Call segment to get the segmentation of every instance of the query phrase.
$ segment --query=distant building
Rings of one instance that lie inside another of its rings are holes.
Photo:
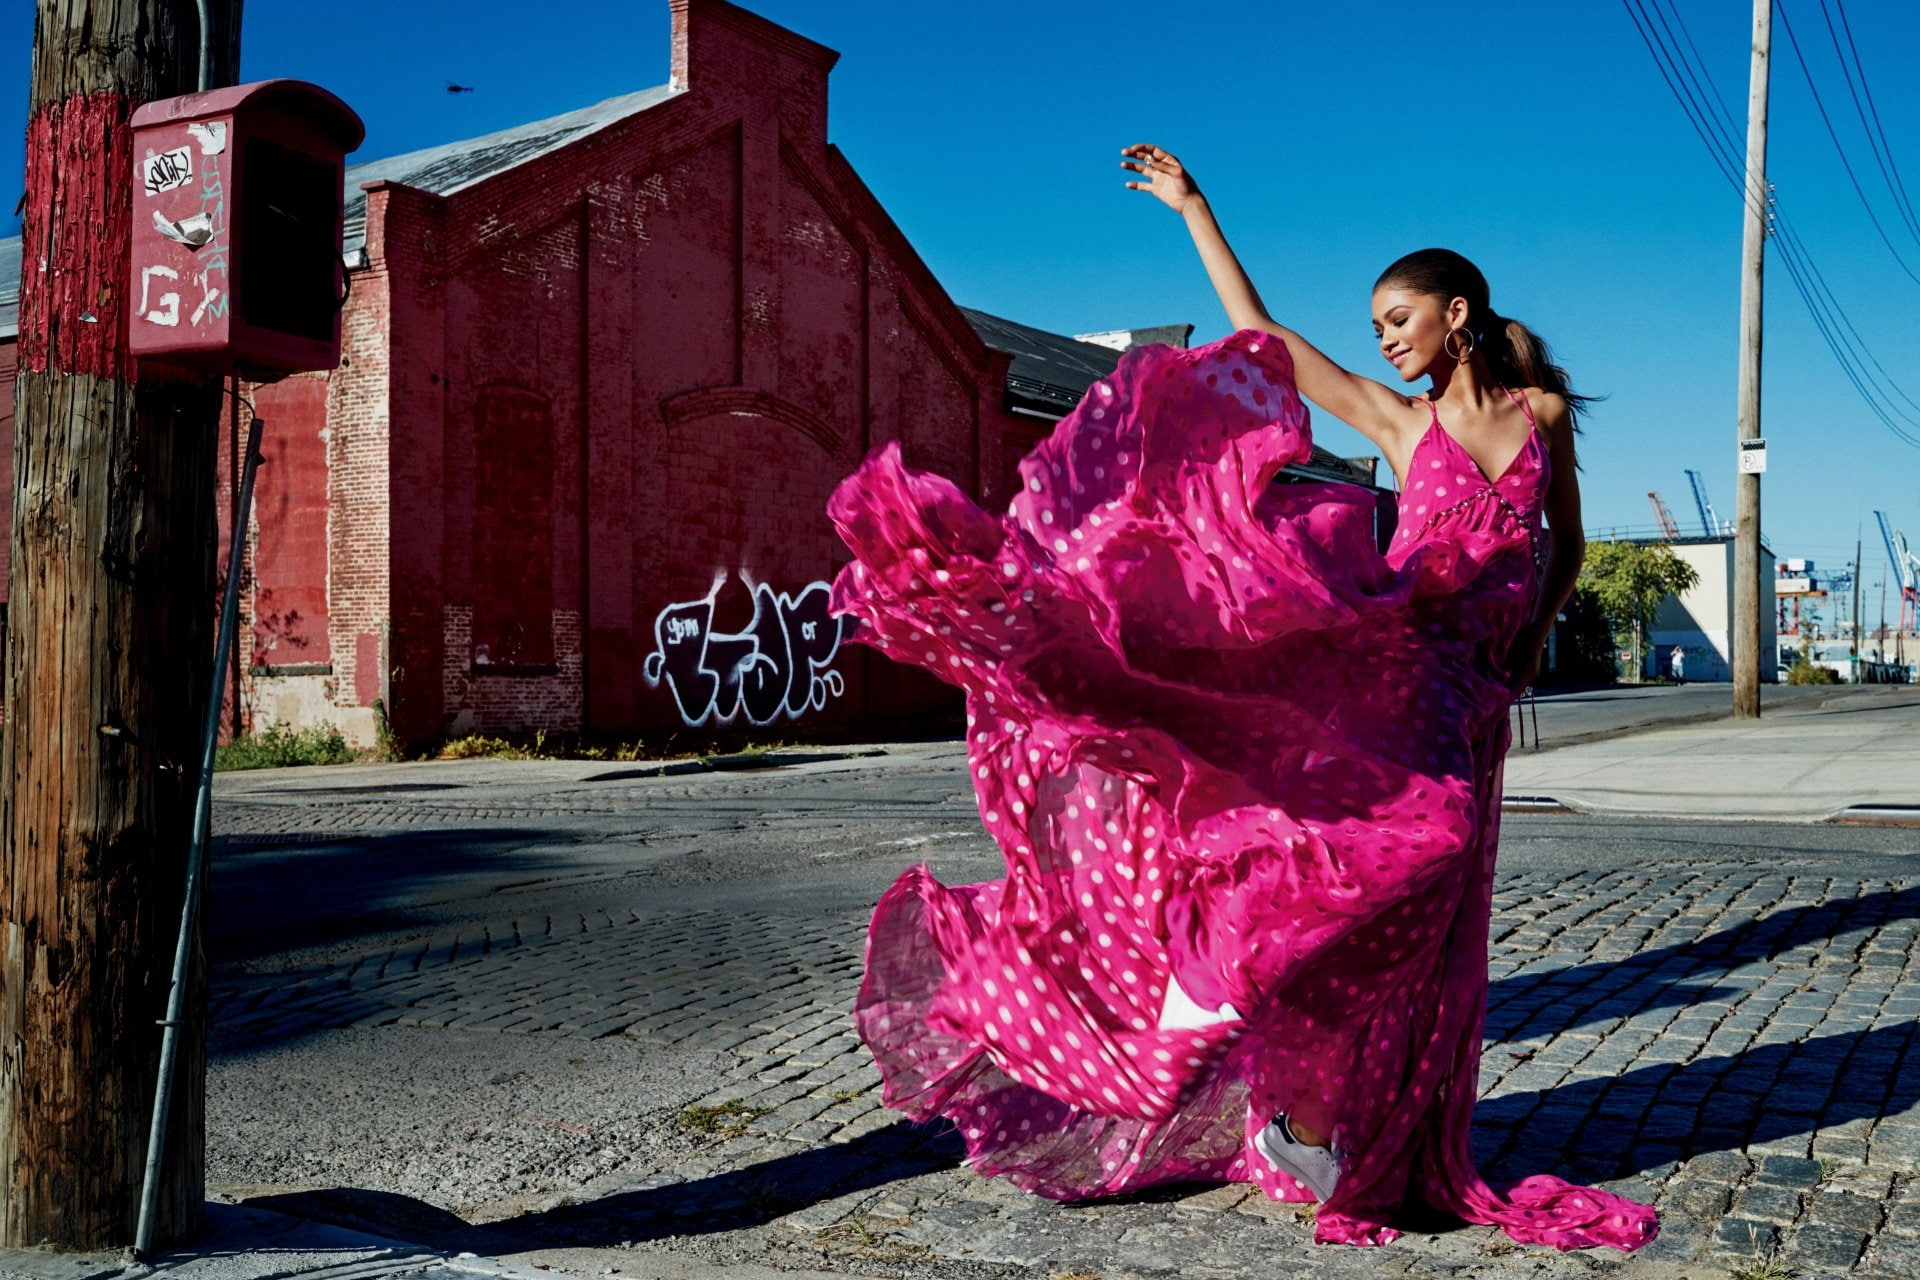
[[[1861,628],[1868,633],[1856,640],[1845,600],[1854,586],[1850,573],[1825,574],[1812,559],[1791,558],[1779,561],[1779,575],[1773,583],[1779,604],[1778,644],[1783,668],[1791,668],[1803,656],[1808,664],[1831,672],[1838,681],[1849,683],[1912,683],[1916,674],[1911,658],[1920,657],[1920,642],[1911,642],[1895,627]]]
[[[836,53],[722,0],[674,0],[669,83],[494,134],[356,166],[348,171],[344,357],[339,369],[248,389],[267,430],[249,544],[235,726],[335,724],[355,743],[373,742],[380,708],[403,743],[470,733],[580,732],[647,737],[763,726],[784,736],[881,732],[887,724],[958,713],[952,689],[843,639],[827,608],[827,584],[849,557],[824,516],[828,493],[875,446],[898,440],[910,464],[942,474],[990,509],[1009,501],[1020,456],[1134,344],[1186,340],[1190,325],[1066,337],[957,307],[838,149],[827,140],[828,75]],[[0,242],[0,440],[10,457],[14,333],[20,241]],[[1372,486],[1371,467],[1317,451],[1297,474]],[[247,426],[236,413],[220,463],[226,476]]]
[[[1700,575],[1696,587],[1678,596],[1669,595],[1659,604],[1647,640],[1644,676],[1661,678],[1669,674],[1671,655],[1676,645],[1684,650],[1685,677],[1689,682],[1731,680],[1731,637],[1734,625],[1734,539],[1728,536],[1644,540],[1665,545]],[[1775,632],[1775,560],[1772,552],[1761,547],[1761,648],[1759,680],[1774,682],[1781,676]]]

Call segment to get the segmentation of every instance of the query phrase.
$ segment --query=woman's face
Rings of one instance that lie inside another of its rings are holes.
[[[1437,361],[1450,360],[1442,347],[1448,332],[1457,323],[1451,313],[1465,314],[1465,299],[1444,300],[1436,294],[1417,292],[1388,283],[1375,291],[1372,298],[1372,322],[1383,357],[1396,368],[1402,381],[1410,382],[1428,374]]]

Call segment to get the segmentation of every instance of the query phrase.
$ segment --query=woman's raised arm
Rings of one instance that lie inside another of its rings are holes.
[[[1292,359],[1296,386],[1302,395],[1367,436],[1392,459],[1401,456],[1405,436],[1425,423],[1409,421],[1410,398],[1382,383],[1355,374],[1336,363],[1295,332],[1275,321],[1228,243],[1204,195],[1180,161],[1160,147],[1142,143],[1123,148],[1121,166],[1140,177],[1125,184],[1129,189],[1149,192],[1182,216],[1233,327],[1266,331],[1285,341]]]

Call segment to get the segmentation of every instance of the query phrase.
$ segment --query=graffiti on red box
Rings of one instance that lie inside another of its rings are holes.
[[[715,614],[725,576],[703,599],[670,604],[655,617],[653,650],[646,657],[642,673],[653,686],[667,685],[687,726],[730,723],[742,712],[750,723],[763,726],[783,716],[797,718],[845,692],[843,677],[831,667],[842,640],[842,620],[829,614],[830,584],[818,580],[792,596],[763,583],[753,584],[741,575],[750,590],[754,609],[748,623],[737,631],[716,630]]]
[[[148,194],[155,195],[184,185],[194,177],[190,149],[184,146],[164,152],[147,156],[144,162],[145,187]]]

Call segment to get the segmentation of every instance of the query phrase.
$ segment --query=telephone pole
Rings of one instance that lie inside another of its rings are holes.
[[[1740,317],[1741,361],[1738,378],[1737,437],[1740,442],[1761,438],[1761,377],[1764,252],[1769,227],[1770,191],[1765,176],[1767,113],[1772,0],[1755,0],[1750,81]],[[1760,474],[1742,469],[1736,476],[1736,532],[1734,573],[1733,714],[1736,719],[1760,717],[1759,677],[1761,652],[1760,567]]]
[[[203,40],[195,5],[184,0],[37,0],[31,77],[17,379],[4,741],[0,754],[0,1245],[98,1250],[133,1243],[194,806],[196,743],[211,681],[215,462],[221,392],[218,376],[139,366],[128,356],[133,111],[143,103],[196,90]],[[204,1186],[204,962],[196,963],[180,1036],[185,1051],[158,1212],[160,1239],[178,1242],[199,1228]],[[208,0],[211,84],[236,80],[242,0]]]

